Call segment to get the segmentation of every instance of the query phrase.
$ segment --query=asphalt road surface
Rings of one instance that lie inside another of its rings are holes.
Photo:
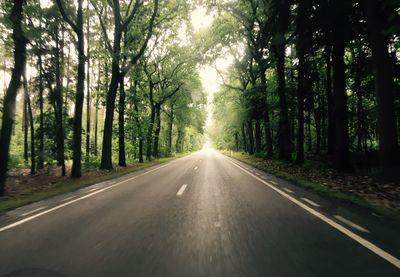
[[[320,197],[213,151],[197,152],[183,158],[120,178],[24,207],[0,216],[0,276],[400,276],[400,234],[398,226],[368,212],[349,205]]]

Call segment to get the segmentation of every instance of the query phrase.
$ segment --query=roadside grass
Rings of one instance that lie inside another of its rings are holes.
[[[287,163],[279,160],[266,160],[262,158],[239,152],[221,150],[220,152],[225,155],[255,167],[266,172],[290,182],[295,185],[299,186],[323,196],[336,199],[348,203],[354,204],[360,207],[364,208],[392,219],[396,221],[400,222],[400,210],[391,208],[373,203],[364,198],[363,197],[350,192],[344,192],[324,185],[320,183],[308,180],[295,174],[291,174],[280,169],[283,165],[287,166]],[[326,165],[312,161],[306,161],[302,167],[305,170],[312,169],[321,170],[326,169]]]
[[[98,183],[116,178],[147,168],[186,156],[191,153],[181,153],[174,156],[162,158],[150,161],[146,161],[143,163],[135,163],[129,164],[126,168],[109,170],[99,171],[99,175],[88,178],[84,175],[80,178],[68,178],[59,182],[55,182],[52,186],[48,187],[42,191],[35,192],[27,195],[13,196],[7,196],[0,197],[0,213],[7,211],[32,203],[36,202],[62,194],[70,192]],[[85,172],[91,172],[90,170]],[[30,176],[25,177],[29,178]]]

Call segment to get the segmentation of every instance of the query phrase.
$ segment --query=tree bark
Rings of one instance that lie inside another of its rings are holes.
[[[247,131],[249,138],[249,145],[248,150],[249,154],[254,154],[254,138],[253,131],[252,120],[248,120],[247,125]]]
[[[76,47],[77,47],[78,55],[77,84],[76,88],[75,105],[73,125],[73,161],[71,173],[71,177],[81,177],[81,161],[82,151],[81,147],[82,139],[82,117],[84,94],[85,72],[85,48],[84,43],[83,20],[83,0],[78,0],[78,6],[77,10],[76,21],[71,20],[66,13],[62,4],[60,0],[56,0],[58,6],[61,14],[66,22],[68,23],[76,34],[77,38]]]
[[[258,153],[261,151],[261,126],[259,120],[256,120],[255,125],[255,152]]]
[[[153,138],[152,140],[154,121],[155,123],[155,105],[151,105],[150,118],[150,120],[147,132],[146,151],[146,158],[147,160],[151,160],[152,148],[152,144]]]
[[[327,99],[328,116],[327,117],[327,132],[328,150],[328,154],[333,155],[335,151],[335,132],[334,109],[334,103],[332,91],[332,73],[331,50],[331,46],[326,44],[324,52],[326,67],[326,82],[325,86]]]
[[[296,43],[298,62],[298,69],[297,92],[297,123],[298,131],[297,129],[296,152],[296,162],[300,164],[304,163],[304,89],[305,67],[305,28],[304,24],[306,19],[306,9],[304,1],[299,1],[298,3],[296,23],[297,35],[297,39]]]
[[[266,73],[264,68],[260,73],[262,75],[260,76],[261,84],[264,89],[265,97],[264,118],[265,136],[267,157],[272,157],[273,155],[273,144],[271,132],[270,118],[269,113],[269,108],[267,94],[267,85],[265,73]]]
[[[9,19],[12,25],[13,32],[12,33],[12,37],[14,45],[14,67],[12,71],[10,82],[3,101],[3,107],[2,122],[0,134],[0,195],[4,195],[5,191],[6,171],[8,166],[9,151],[11,136],[15,115],[15,105],[17,92],[21,84],[21,78],[26,62],[26,48],[27,40],[23,31],[22,25],[23,15],[23,6],[25,1],[21,0],[14,0]]]
[[[247,142],[245,130],[245,123],[242,123],[242,130],[243,146],[243,151],[247,152],[248,151]]]
[[[87,66],[86,71],[87,69],[86,76],[86,128],[86,159],[88,159],[90,154],[90,143],[91,121],[91,103],[90,82],[90,27],[89,6],[89,2],[91,1],[87,1],[87,5],[86,10],[87,13],[86,28],[87,49],[86,52]]]
[[[126,167],[126,163],[125,142],[125,93],[124,82],[124,78],[122,75],[120,79],[119,92],[119,107],[118,111],[119,117],[118,123],[119,123],[118,135],[119,141],[119,166],[120,166]]]
[[[348,120],[347,101],[345,77],[345,71],[344,54],[345,42],[344,37],[346,14],[344,0],[337,0],[332,3],[332,7],[335,19],[333,31],[333,46],[332,57],[333,79],[333,91],[334,109],[333,114],[335,122],[335,160],[334,158],[335,167],[342,170],[346,170],[350,169],[349,146],[348,135]]]
[[[155,158],[158,158],[159,156],[159,136],[161,128],[161,119],[160,108],[161,110],[160,104],[157,104],[156,107],[155,111],[156,121],[156,126],[154,132],[154,140],[153,153]]]
[[[30,158],[31,156],[31,161],[30,174],[32,175],[36,173],[36,166],[35,161],[36,157],[35,150],[35,143],[34,126],[34,122],[33,115],[30,98],[28,89],[28,85],[25,71],[24,70],[23,77],[24,97],[26,104],[26,117],[27,124],[29,120],[30,138],[31,146],[30,144],[31,153]],[[27,127],[26,125],[26,129],[27,131]]]
[[[172,104],[170,109],[170,113],[168,115],[168,126],[167,143],[167,152],[168,156],[171,156],[172,154],[172,134],[173,130],[174,112],[174,105]]]
[[[377,100],[378,116],[379,151],[381,172],[385,175],[398,175],[400,163],[397,130],[394,103],[394,82],[392,66],[388,50],[388,43],[389,39],[385,33],[384,26],[384,21],[388,18],[389,12],[384,10],[386,6],[381,1],[373,0],[366,0],[366,10],[368,34],[368,38],[372,53],[372,61],[374,69],[375,91]]]

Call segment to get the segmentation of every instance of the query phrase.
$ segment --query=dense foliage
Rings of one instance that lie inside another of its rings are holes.
[[[210,8],[218,10],[219,19],[197,39],[204,42],[204,47],[210,57],[229,54],[235,58],[234,65],[224,74],[224,85],[214,98],[214,123],[211,134],[216,147],[242,151],[266,157],[275,157],[288,161],[294,160],[301,164],[306,158],[323,160],[342,170],[360,170],[364,172],[379,172],[389,175],[398,174],[400,161],[399,148],[400,104],[400,1],[386,0],[321,1],[315,0],[236,0],[232,1],[209,1]]]
[[[30,165],[32,174],[50,165],[59,165],[61,175],[66,175],[71,164],[71,177],[80,177],[82,168],[97,166],[103,169],[111,169],[117,161],[120,166],[125,166],[130,162],[172,155],[177,152],[192,151],[200,148],[203,144],[206,99],[196,68],[201,61],[190,43],[192,34],[189,15],[193,7],[193,3],[181,0],[166,1],[152,0],[144,1],[140,0],[108,1],[104,0],[76,1],[65,0],[47,1],[33,0],[2,1],[0,12],[1,73],[5,91],[0,97],[2,122],[0,160],[0,194],[4,193],[4,182],[7,169]]]

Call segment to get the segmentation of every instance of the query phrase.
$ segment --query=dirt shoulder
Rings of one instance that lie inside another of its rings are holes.
[[[124,175],[178,158],[183,157],[189,153],[177,155],[173,157],[163,158],[151,161],[147,161],[143,163],[136,163],[130,164],[126,167],[115,167],[111,170],[100,170],[96,169],[88,170],[84,170],[81,178],[70,178],[67,169],[67,176],[60,176],[60,168],[52,167],[48,167],[40,171],[34,175],[29,175],[29,169],[24,169],[12,170],[8,172],[8,177],[6,183],[6,194],[0,198],[0,212],[14,209],[24,205],[42,200],[50,197],[69,192],[97,183],[119,177]]]

